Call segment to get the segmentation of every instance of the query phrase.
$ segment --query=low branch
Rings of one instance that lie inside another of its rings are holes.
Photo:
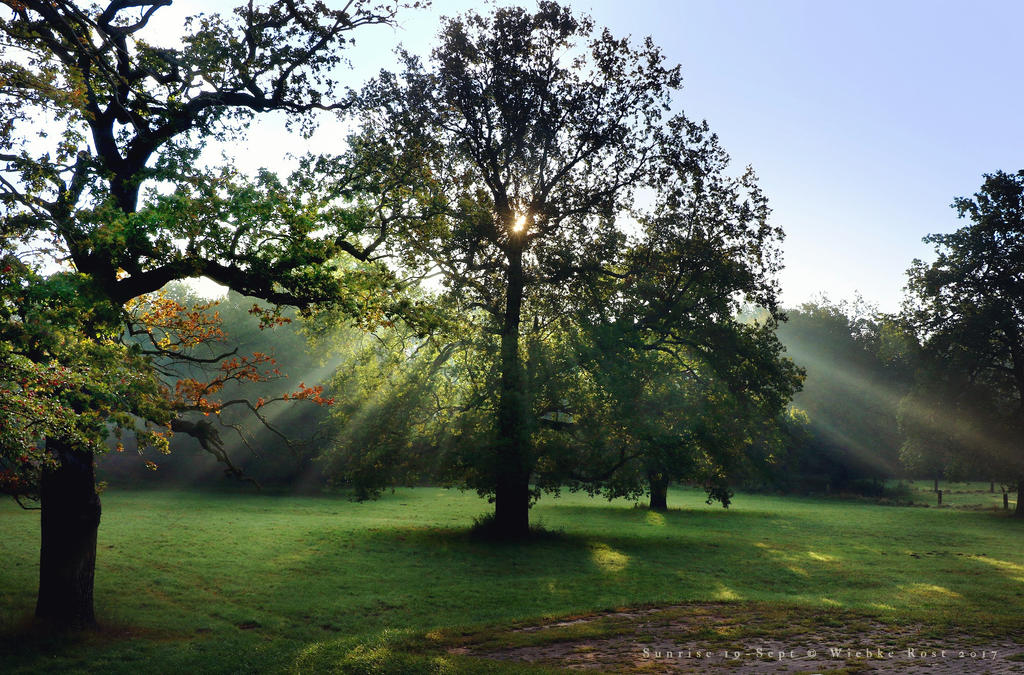
[[[194,422],[179,417],[171,420],[171,430],[176,433],[183,433],[196,439],[200,444],[202,448],[211,454],[225,466],[225,473],[243,481],[250,482],[261,490],[259,482],[246,474],[232,463],[224,448],[223,442],[217,429],[209,422],[205,420]]]

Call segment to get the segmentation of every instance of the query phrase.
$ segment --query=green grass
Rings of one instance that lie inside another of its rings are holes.
[[[1001,486],[996,483],[994,492],[990,492],[991,483],[985,482],[954,482],[940,481],[939,488],[943,493],[943,507],[1001,510],[1003,506]],[[925,480],[908,482],[912,492],[913,504],[937,506],[937,496],[934,491],[934,482]],[[1013,509],[1016,503],[1016,490],[1009,494],[1009,509]]]
[[[730,510],[705,505],[700,490],[673,490],[667,515],[578,495],[542,499],[531,517],[562,535],[524,544],[488,544],[470,539],[467,526],[489,506],[474,494],[423,488],[395,492],[374,503],[356,504],[337,498],[302,498],[180,492],[106,492],[96,577],[96,608],[105,630],[68,639],[35,634],[29,627],[37,576],[38,515],[4,502],[0,509],[4,562],[0,583],[0,646],[6,671],[185,672],[311,671],[340,666],[352,671],[393,672],[416,668],[468,670],[485,667],[474,660],[430,649],[431,640],[537,619],[625,606],[723,600],[738,605],[848,610],[894,622],[916,621],[941,628],[955,625],[986,634],[1007,634],[1018,627],[1024,604],[1024,523],[994,511],[879,506],[830,500],[738,495]]]

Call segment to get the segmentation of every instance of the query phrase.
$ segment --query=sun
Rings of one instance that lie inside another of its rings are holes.
[[[516,219],[512,227],[512,231],[517,233],[521,232],[525,229],[526,225],[526,215],[519,215]]]

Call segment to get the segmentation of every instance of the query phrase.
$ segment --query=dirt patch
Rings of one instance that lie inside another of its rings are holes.
[[[851,613],[745,607],[711,603],[636,610],[613,611],[516,628],[501,634],[489,634],[482,643],[474,644],[473,638],[449,651],[483,659],[534,664],[558,669],[654,673],[808,673],[837,672],[858,673],[887,672],[953,675],[960,673],[1024,673],[1024,642],[1021,635],[1010,637],[979,637],[920,624],[891,624]]]

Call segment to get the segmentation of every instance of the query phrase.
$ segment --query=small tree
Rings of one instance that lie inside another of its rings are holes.
[[[695,124],[677,116],[660,132],[656,202],[648,213],[639,214],[639,225],[614,272],[589,289],[576,289],[588,299],[578,307],[578,322],[586,336],[585,363],[614,412],[609,424],[623,431],[619,440],[631,458],[620,474],[635,476],[634,481],[619,479],[607,483],[610,495],[629,494],[643,485],[649,489],[652,508],[666,509],[667,485],[674,480],[696,480],[707,486],[709,497],[729,505],[730,485],[743,475],[756,445],[766,459],[780,434],[773,430],[802,379],[802,372],[784,357],[774,331],[783,316],[778,308],[776,275],[781,266],[778,247],[783,231],[768,224],[769,208],[751,170],[738,178],[727,175],[728,158],[705,124]],[[760,307],[759,321],[743,321],[742,310],[750,304]],[[609,459],[621,463],[623,453],[612,453]],[[591,459],[589,466],[601,468],[602,462]]]

